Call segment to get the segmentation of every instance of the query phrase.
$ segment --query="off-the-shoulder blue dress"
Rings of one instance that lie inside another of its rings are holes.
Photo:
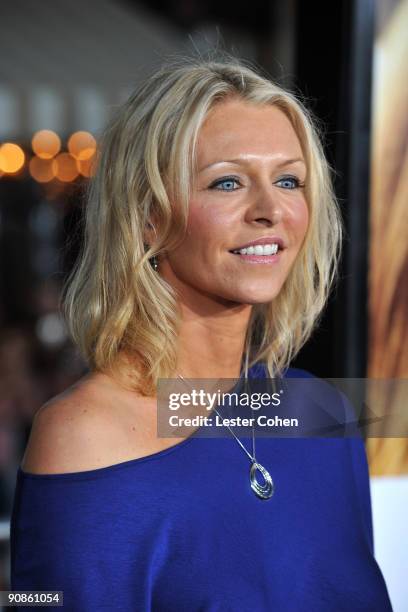
[[[172,447],[148,456],[97,469],[74,473],[35,475],[18,470],[11,524],[11,590],[63,590],[64,606],[64,612],[96,612],[101,610],[139,612],[387,612],[392,609],[384,579],[373,553],[373,537],[368,469],[363,440],[359,438],[257,439],[256,457],[271,473],[276,487],[273,497],[267,501],[257,498],[249,485],[249,459],[233,437],[205,438],[193,435]],[[309,377],[306,371],[289,369],[285,377]],[[266,376],[260,363],[251,370],[251,376]],[[245,446],[250,449],[248,437]]]

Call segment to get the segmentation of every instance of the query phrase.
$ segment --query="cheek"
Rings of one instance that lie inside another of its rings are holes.
[[[209,206],[192,201],[190,205],[187,227],[187,234],[188,240],[191,240],[209,243],[217,241],[219,243],[220,237],[225,237],[229,224],[231,221],[228,215],[225,214],[225,210],[221,207],[215,205]]]
[[[292,208],[291,211],[292,212],[290,221],[293,229],[296,233],[299,238],[303,238],[306,234],[309,222],[309,208],[307,202],[304,198],[299,198],[296,203]]]

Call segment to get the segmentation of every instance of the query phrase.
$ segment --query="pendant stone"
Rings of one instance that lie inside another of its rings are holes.
[[[274,491],[274,487],[272,479],[268,471],[260,464],[254,461],[251,466],[250,470],[250,474],[251,488],[260,499],[268,499],[273,496]],[[256,478],[256,471],[259,470],[264,478],[265,481],[263,485],[260,485]]]

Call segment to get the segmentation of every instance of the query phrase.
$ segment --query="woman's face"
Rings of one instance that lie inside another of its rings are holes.
[[[228,100],[217,105],[210,112],[199,133],[197,145],[197,166],[189,209],[187,232],[182,244],[170,252],[160,262],[160,274],[187,299],[210,297],[218,302],[238,304],[257,304],[270,302],[279,294],[302,244],[308,225],[308,208],[303,187],[306,177],[306,168],[299,140],[289,120],[284,113],[274,106],[257,106],[238,100]],[[265,246],[253,245],[247,252],[241,249],[261,240]],[[279,239],[284,247],[274,254]]]

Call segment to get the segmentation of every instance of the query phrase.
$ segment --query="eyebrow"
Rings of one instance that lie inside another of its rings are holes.
[[[246,160],[238,158],[227,160],[221,160],[214,162],[212,162],[198,170],[201,172],[215,165],[224,163],[246,164],[251,163]],[[277,168],[295,163],[300,162],[306,165],[304,158],[297,158],[289,159],[289,158],[283,160],[277,164]]]

